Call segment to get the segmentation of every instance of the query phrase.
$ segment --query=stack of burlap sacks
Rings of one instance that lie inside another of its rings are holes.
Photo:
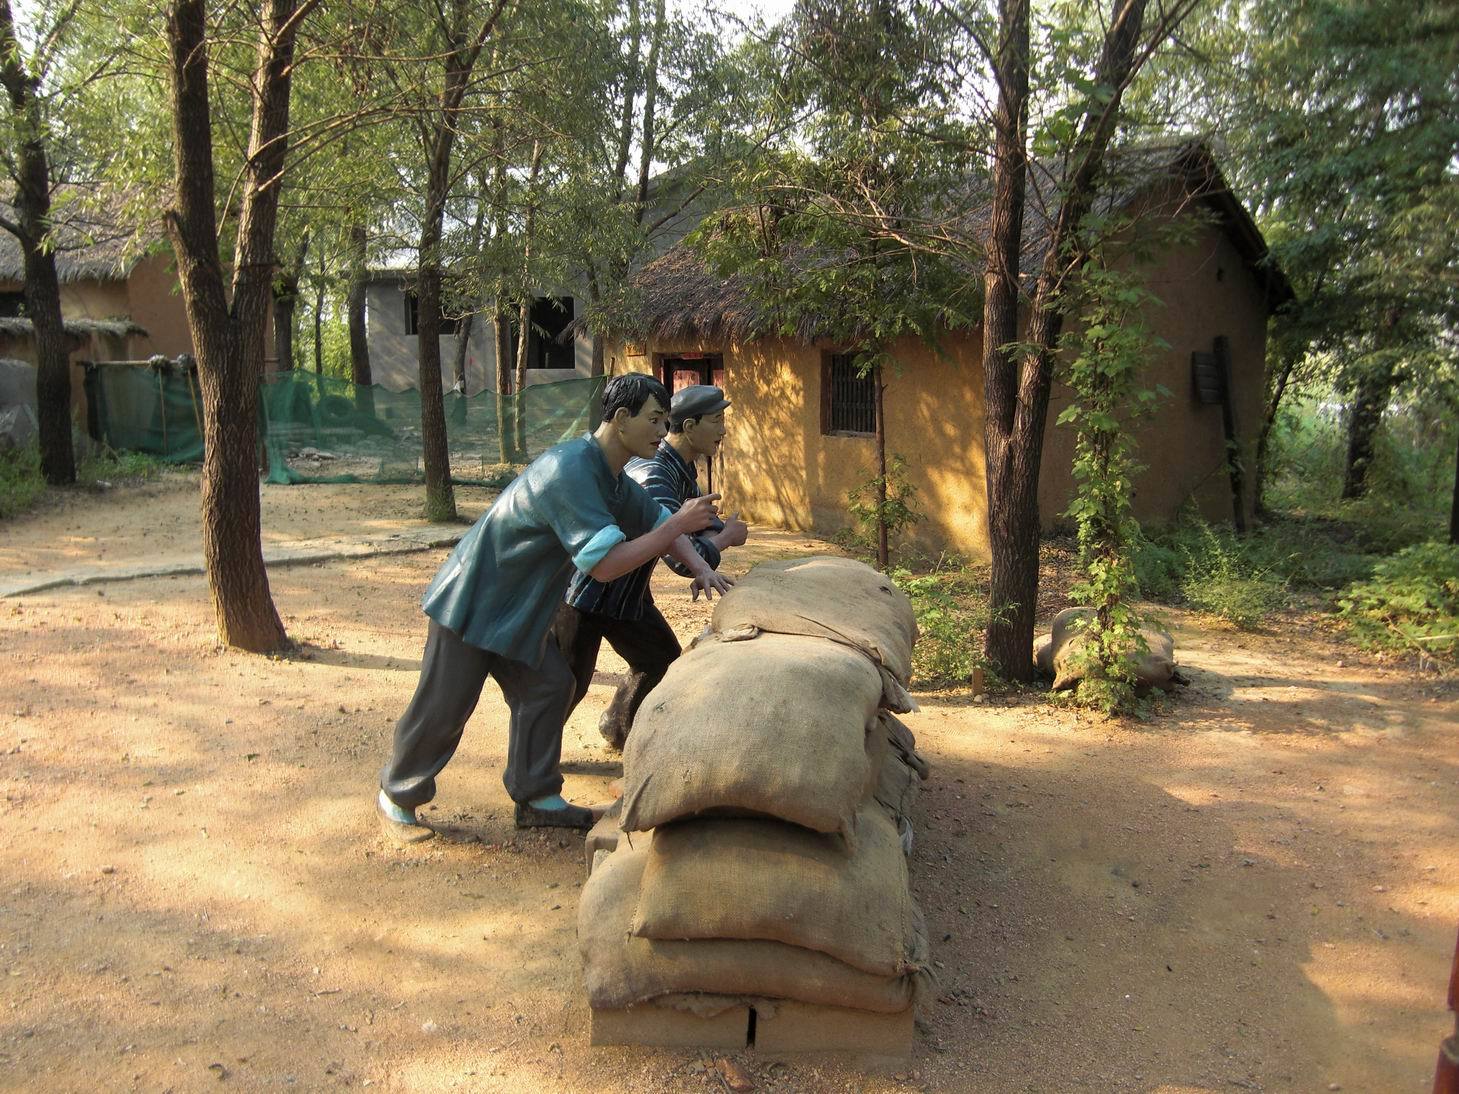
[[[625,748],[622,807],[589,837],[590,875],[580,902],[579,939],[597,1042],[732,1044],[737,1014],[758,1017],[763,1047],[767,1022],[799,1032],[781,1047],[900,1049],[904,1046],[844,1044],[850,1025],[835,1018],[855,1014],[885,1018],[910,1039],[913,1007],[929,961],[924,923],[909,891],[907,867],[913,800],[927,769],[898,713],[914,708],[906,689],[917,625],[909,601],[883,574],[850,559],[818,557],[758,565],[717,606],[711,626],[674,665],[641,707]],[[670,1011],[680,1014],[679,1035],[663,1037]],[[728,1041],[694,1032],[728,1028]]]

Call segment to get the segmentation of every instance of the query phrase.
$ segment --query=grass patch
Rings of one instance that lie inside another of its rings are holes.
[[[136,483],[154,480],[175,466],[153,455],[136,452],[118,452],[107,447],[80,460],[77,466],[77,485],[93,488],[106,484],[112,486],[124,483]]]
[[[35,508],[52,490],[42,477],[38,445],[32,445],[0,452],[0,519],[10,518]],[[78,460],[76,485],[87,490],[154,480],[174,466],[152,455],[103,449]]]

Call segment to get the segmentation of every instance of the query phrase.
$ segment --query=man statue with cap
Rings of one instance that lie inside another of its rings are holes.
[[[427,588],[421,606],[430,619],[418,686],[396,727],[392,753],[381,774],[375,809],[387,834],[406,843],[428,838],[434,833],[417,819],[415,811],[435,797],[436,777],[452,757],[488,676],[499,683],[510,711],[504,784],[514,802],[516,826],[591,827],[593,811],[563,801],[560,762],[562,729],[574,692],[574,677],[549,632],[574,567],[608,583],[670,552],[695,576],[694,592],[726,591],[728,586],[692,547],[686,536],[718,523],[714,493],[668,511],[622,470],[632,457],[653,457],[667,432],[670,397],[661,382],[641,373],[609,379],[603,391],[603,421],[594,433],[555,446],[527,467],[464,536]]]
[[[655,560],[650,560],[630,573],[606,583],[593,573],[575,572],[553,629],[576,682],[569,714],[589,691],[601,642],[605,639],[629,666],[629,677],[616,691],[598,726],[609,746],[621,750],[642,699],[656,686],[681,651],[674,633],[651,597],[650,580]],[[697,459],[713,460],[725,436],[724,411],[730,404],[719,387],[700,385],[679,390],[671,400],[668,435],[651,459],[632,459],[625,469],[665,509],[673,513],[700,496],[695,469]],[[698,559],[717,571],[723,550],[745,543],[748,527],[734,515],[724,521],[716,521],[688,539]],[[664,559],[673,571],[688,578],[696,575],[694,569],[670,554]]]

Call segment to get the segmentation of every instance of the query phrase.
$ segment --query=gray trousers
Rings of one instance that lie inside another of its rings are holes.
[[[416,808],[432,800],[436,791],[435,779],[454,754],[488,676],[499,684],[510,711],[507,753],[503,781],[510,798],[519,803],[561,792],[563,782],[559,768],[563,728],[574,691],[574,678],[555,642],[548,640],[541,665],[537,668],[467,644],[456,634],[431,619],[416,692],[395,727],[393,753],[381,773],[380,785],[391,801],[404,808]]]
[[[584,612],[564,602],[554,622],[553,636],[563,653],[575,679],[575,687],[569,708],[569,715],[587,694],[591,684],[601,643],[605,639],[629,666],[629,676],[617,688],[599,723],[599,729],[605,739],[616,748],[623,748],[634,718],[644,698],[663,678],[672,662],[680,656],[681,648],[673,631],[655,604],[646,604],[641,620],[626,621],[591,612]]]

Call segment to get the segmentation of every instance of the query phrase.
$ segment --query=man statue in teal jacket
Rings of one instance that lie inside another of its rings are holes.
[[[515,806],[516,826],[591,827],[592,811],[563,801],[559,766],[563,725],[574,691],[574,677],[548,631],[574,569],[608,582],[667,552],[693,573],[695,590],[724,592],[730,584],[707,565],[685,537],[715,522],[718,493],[697,498],[671,514],[622,470],[631,457],[651,457],[667,432],[669,394],[659,381],[639,373],[610,378],[604,390],[602,423],[594,433],[556,446],[527,466],[461,540],[428,586],[421,605],[430,620],[420,676],[413,698],[396,726],[391,757],[382,771],[375,809],[388,835],[409,843],[433,836],[415,812],[435,796],[436,778],[454,753],[488,675],[500,685],[511,712],[504,783]]]

